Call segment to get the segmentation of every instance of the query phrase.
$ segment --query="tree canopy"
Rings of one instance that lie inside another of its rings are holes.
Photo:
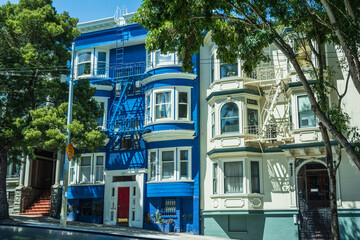
[[[71,54],[71,43],[80,33],[76,26],[78,21],[76,18],[71,18],[67,12],[58,13],[52,5],[52,0],[20,0],[18,4],[8,3],[0,7],[0,143],[0,219],[8,218],[8,211],[6,197],[6,172],[8,159],[19,154],[28,154],[32,156],[34,149],[48,150],[55,151],[64,148],[67,140],[66,121],[68,90],[68,83],[61,76],[69,74],[69,62]],[[73,136],[71,140],[78,152],[88,149],[93,151],[103,145],[106,136],[99,131],[96,120],[104,114],[92,97],[95,91],[87,81],[76,81],[74,92],[73,124],[69,127]]]
[[[356,139],[357,134],[351,126],[339,127],[339,119],[344,119],[348,124],[348,117],[339,104],[331,105],[328,109],[327,87],[334,88],[340,100],[345,93],[339,92],[330,80],[331,74],[324,61],[324,44],[330,44],[338,46],[345,56],[344,60],[346,64],[339,65],[350,75],[355,86],[359,85],[360,68],[359,59],[359,18],[360,14],[359,1],[347,1],[327,0],[305,1],[293,0],[281,1],[264,0],[258,1],[246,0],[242,1],[224,0],[189,0],[179,1],[157,0],[144,0],[136,15],[134,20],[150,31],[146,41],[146,46],[149,51],[160,49],[163,53],[170,52],[177,52],[185,70],[189,72],[192,68],[191,56],[198,52],[203,43],[207,33],[211,31],[211,39],[218,46],[217,55],[221,61],[232,63],[238,58],[242,59],[245,72],[249,73],[262,61],[266,61],[267,57],[262,50],[271,44],[275,44],[282,52],[293,66],[308,95],[312,108],[320,122],[344,148],[360,170],[359,150],[350,144],[350,139]],[[308,45],[315,57],[318,64],[314,66],[310,57],[306,56],[304,60],[309,62],[312,66],[312,75],[317,81],[314,89],[310,85],[306,75],[300,65],[293,46],[283,38],[284,29],[291,29],[292,33],[303,40],[302,45]],[[360,88],[356,89],[360,92]]]

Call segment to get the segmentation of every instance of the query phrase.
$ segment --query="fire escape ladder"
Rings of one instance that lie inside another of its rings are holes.
[[[108,127],[109,133],[112,134],[115,130],[117,127],[121,112],[121,108],[123,107],[123,103],[126,101],[128,94],[129,90],[132,86],[133,85],[133,81],[134,80],[130,79],[123,83],[121,87],[120,94],[115,93],[117,94],[116,95],[110,108],[110,119]]]
[[[269,92],[266,97],[264,105],[260,115],[261,115],[261,119],[263,119],[263,124],[261,129],[261,133],[260,135],[264,137],[269,126],[271,120],[273,116],[274,111],[276,107],[277,102],[282,92],[282,88],[283,84],[281,79],[277,79],[273,85],[272,83],[272,85]]]

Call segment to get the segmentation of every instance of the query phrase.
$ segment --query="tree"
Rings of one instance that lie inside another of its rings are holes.
[[[20,154],[26,154],[33,155],[34,148],[53,151],[65,148],[66,138],[66,121],[67,91],[68,87],[66,81],[61,81],[60,75],[69,73],[68,62],[70,58],[70,49],[71,43],[80,33],[76,27],[78,20],[70,17],[67,12],[59,14],[52,5],[52,0],[20,0],[18,5],[9,3],[0,7],[0,135],[0,220],[9,218],[6,194],[6,176],[8,160]],[[75,87],[74,112],[74,121],[71,127],[73,135],[72,141],[78,150],[88,148],[92,150],[103,145],[105,135],[97,130],[96,120],[102,114],[95,100],[91,98],[95,91],[87,82],[78,82]]]
[[[163,53],[170,52],[177,52],[185,70],[190,71],[192,67],[191,56],[197,52],[203,44],[206,33],[211,31],[212,41],[216,43],[218,49],[217,54],[221,61],[232,63],[238,58],[244,61],[243,67],[248,74],[262,61],[267,61],[267,56],[263,54],[263,49],[274,43],[282,52],[293,66],[308,96],[312,109],[319,120],[319,125],[326,148],[327,167],[330,185],[330,202],[332,221],[331,229],[334,239],[339,239],[336,199],[336,171],[341,161],[334,165],[329,133],[339,142],[360,170],[360,160],[358,148],[349,143],[353,140],[358,140],[358,135],[356,129],[349,126],[349,117],[342,109],[341,101],[346,93],[350,77],[347,77],[345,92],[341,93],[333,84],[331,70],[324,61],[324,44],[332,44],[340,46],[343,50],[347,64],[338,66],[349,70],[349,74],[353,81],[355,86],[360,85],[359,78],[360,67],[359,58],[359,23],[360,10],[355,2],[331,0],[302,1],[298,0],[276,1],[263,0],[259,1],[245,0],[241,1],[227,0],[189,0],[179,1],[157,0],[144,0],[134,20],[150,31],[146,41],[146,50],[153,51],[159,48]],[[312,88],[293,48],[283,37],[280,30],[284,26],[288,27],[300,42],[301,47],[305,53],[304,61],[308,62],[312,68],[311,75],[317,81]],[[337,93],[339,101],[329,104],[327,88],[332,88]],[[307,46],[315,56],[317,64],[313,62],[311,57],[308,53]]]

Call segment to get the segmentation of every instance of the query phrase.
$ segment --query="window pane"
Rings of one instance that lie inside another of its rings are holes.
[[[217,164],[213,164],[213,194],[217,194],[218,193],[217,186],[218,182],[217,180],[217,176],[218,164],[216,163]]]
[[[187,113],[187,107],[188,109],[187,105],[181,104],[179,104],[179,118],[183,118],[186,119],[188,114]]]
[[[225,180],[224,178],[225,189],[225,193],[238,192],[243,192],[243,178],[242,174],[243,170],[242,162],[227,162],[225,163],[224,164],[224,174]]]
[[[224,105],[221,110],[221,132],[224,133],[230,133],[239,132],[239,114],[237,105],[234,103],[228,103]]]
[[[155,162],[156,160],[156,152],[151,152],[150,155],[150,162]]]
[[[212,137],[216,136],[215,135],[215,113],[212,113],[211,116],[211,123],[212,133]]]
[[[172,162],[163,162],[162,167],[162,178],[164,179],[173,178],[174,176],[174,163]]]
[[[81,157],[81,166],[90,166],[91,164],[91,157]]]
[[[90,172],[91,168],[89,167],[80,167],[80,182],[90,182]]]
[[[311,127],[315,127],[316,125],[316,121],[314,112],[311,109],[311,105],[309,100],[307,96],[301,96],[299,98],[298,96],[298,101],[299,121],[299,127],[302,128]]]
[[[188,162],[181,162],[180,165],[180,177],[188,177]]]
[[[96,159],[96,165],[103,165],[103,163],[104,157],[102,156],[97,156]]]
[[[106,63],[98,62],[97,67],[97,74],[100,75],[104,75],[106,71]]]
[[[179,103],[187,103],[187,92],[179,92]]]
[[[80,76],[86,74],[90,74],[91,68],[91,64],[89,63],[82,63],[84,64],[79,64],[78,67],[78,75]]]
[[[87,62],[91,61],[91,52],[83,52],[85,53],[80,53],[78,58],[78,62],[80,63]]]
[[[105,62],[106,62],[106,52],[98,52],[98,61]]]
[[[183,160],[188,160],[188,150],[181,150],[180,153],[180,159]]]
[[[174,151],[163,151],[162,154],[162,178],[164,179],[173,178],[174,176]]]
[[[96,174],[95,172],[96,176],[95,174],[96,178],[95,181],[103,181],[103,166],[101,165],[99,166],[97,166],[96,169]]]
[[[173,161],[174,159],[174,152],[172,151],[163,151],[162,154],[162,161]]]
[[[156,54],[156,65],[162,65],[169,64],[173,64],[172,57],[175,54],[171,53],[165,54],[161,54],[160,51],[157,51]]]
[[[75,170],[72,166],[70,169],[70,183],[73,183],[75,178]]]
[[[238,76],[238,68],[237,64],[233,65],[221,63],[220,70],[220,74],[221,78],[234,76]]]
[[[256,161],[252,162],[251,163],[251,181],[252,193],[260,193],[260,179],[259,166],[259,162],[254,162]]]
[[[215,63],[214,55],[211,56],[210,65],[211,63],[210,69],[211,73],[210,71],[211,77],[210,75],[211,79],[210,82],[213,83],[214,81],[214,61]]]
[[[99,118],[98,118],[97,122],[98,126],[103,126],[104,124],[104,117],[105,111],[103,115],[103,116]],[[104,111],[105,106],[104,108],[105,103],[103,102],[99,102],[101,103],[97,103],[99,104],[99,108]]]

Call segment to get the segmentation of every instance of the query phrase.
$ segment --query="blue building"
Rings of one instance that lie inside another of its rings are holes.
[[[80,158],[70,163],[69,182],[69,215],[75,220],[143,228],[154,228],[156,220],[171,224],[175,231],[199,233],[199,139],[198,132],[199,106],[198,94],[199,90],[198,71],[198,55],[192,57],[195,65],[193,73],[183,73],[176,55],[171,53],[165,54],[158,52],[145,52],[145,39],[147,31],[129,20],[132,14],[127,14],[118,19],[109,18],[78,24],[83,34],[76,39],[75,79],[88,79],[97,90],[94,97],[104,111],[103,117],[98,120],[99,127],[108,135],[107,144],[99,152],[82,154]]]

